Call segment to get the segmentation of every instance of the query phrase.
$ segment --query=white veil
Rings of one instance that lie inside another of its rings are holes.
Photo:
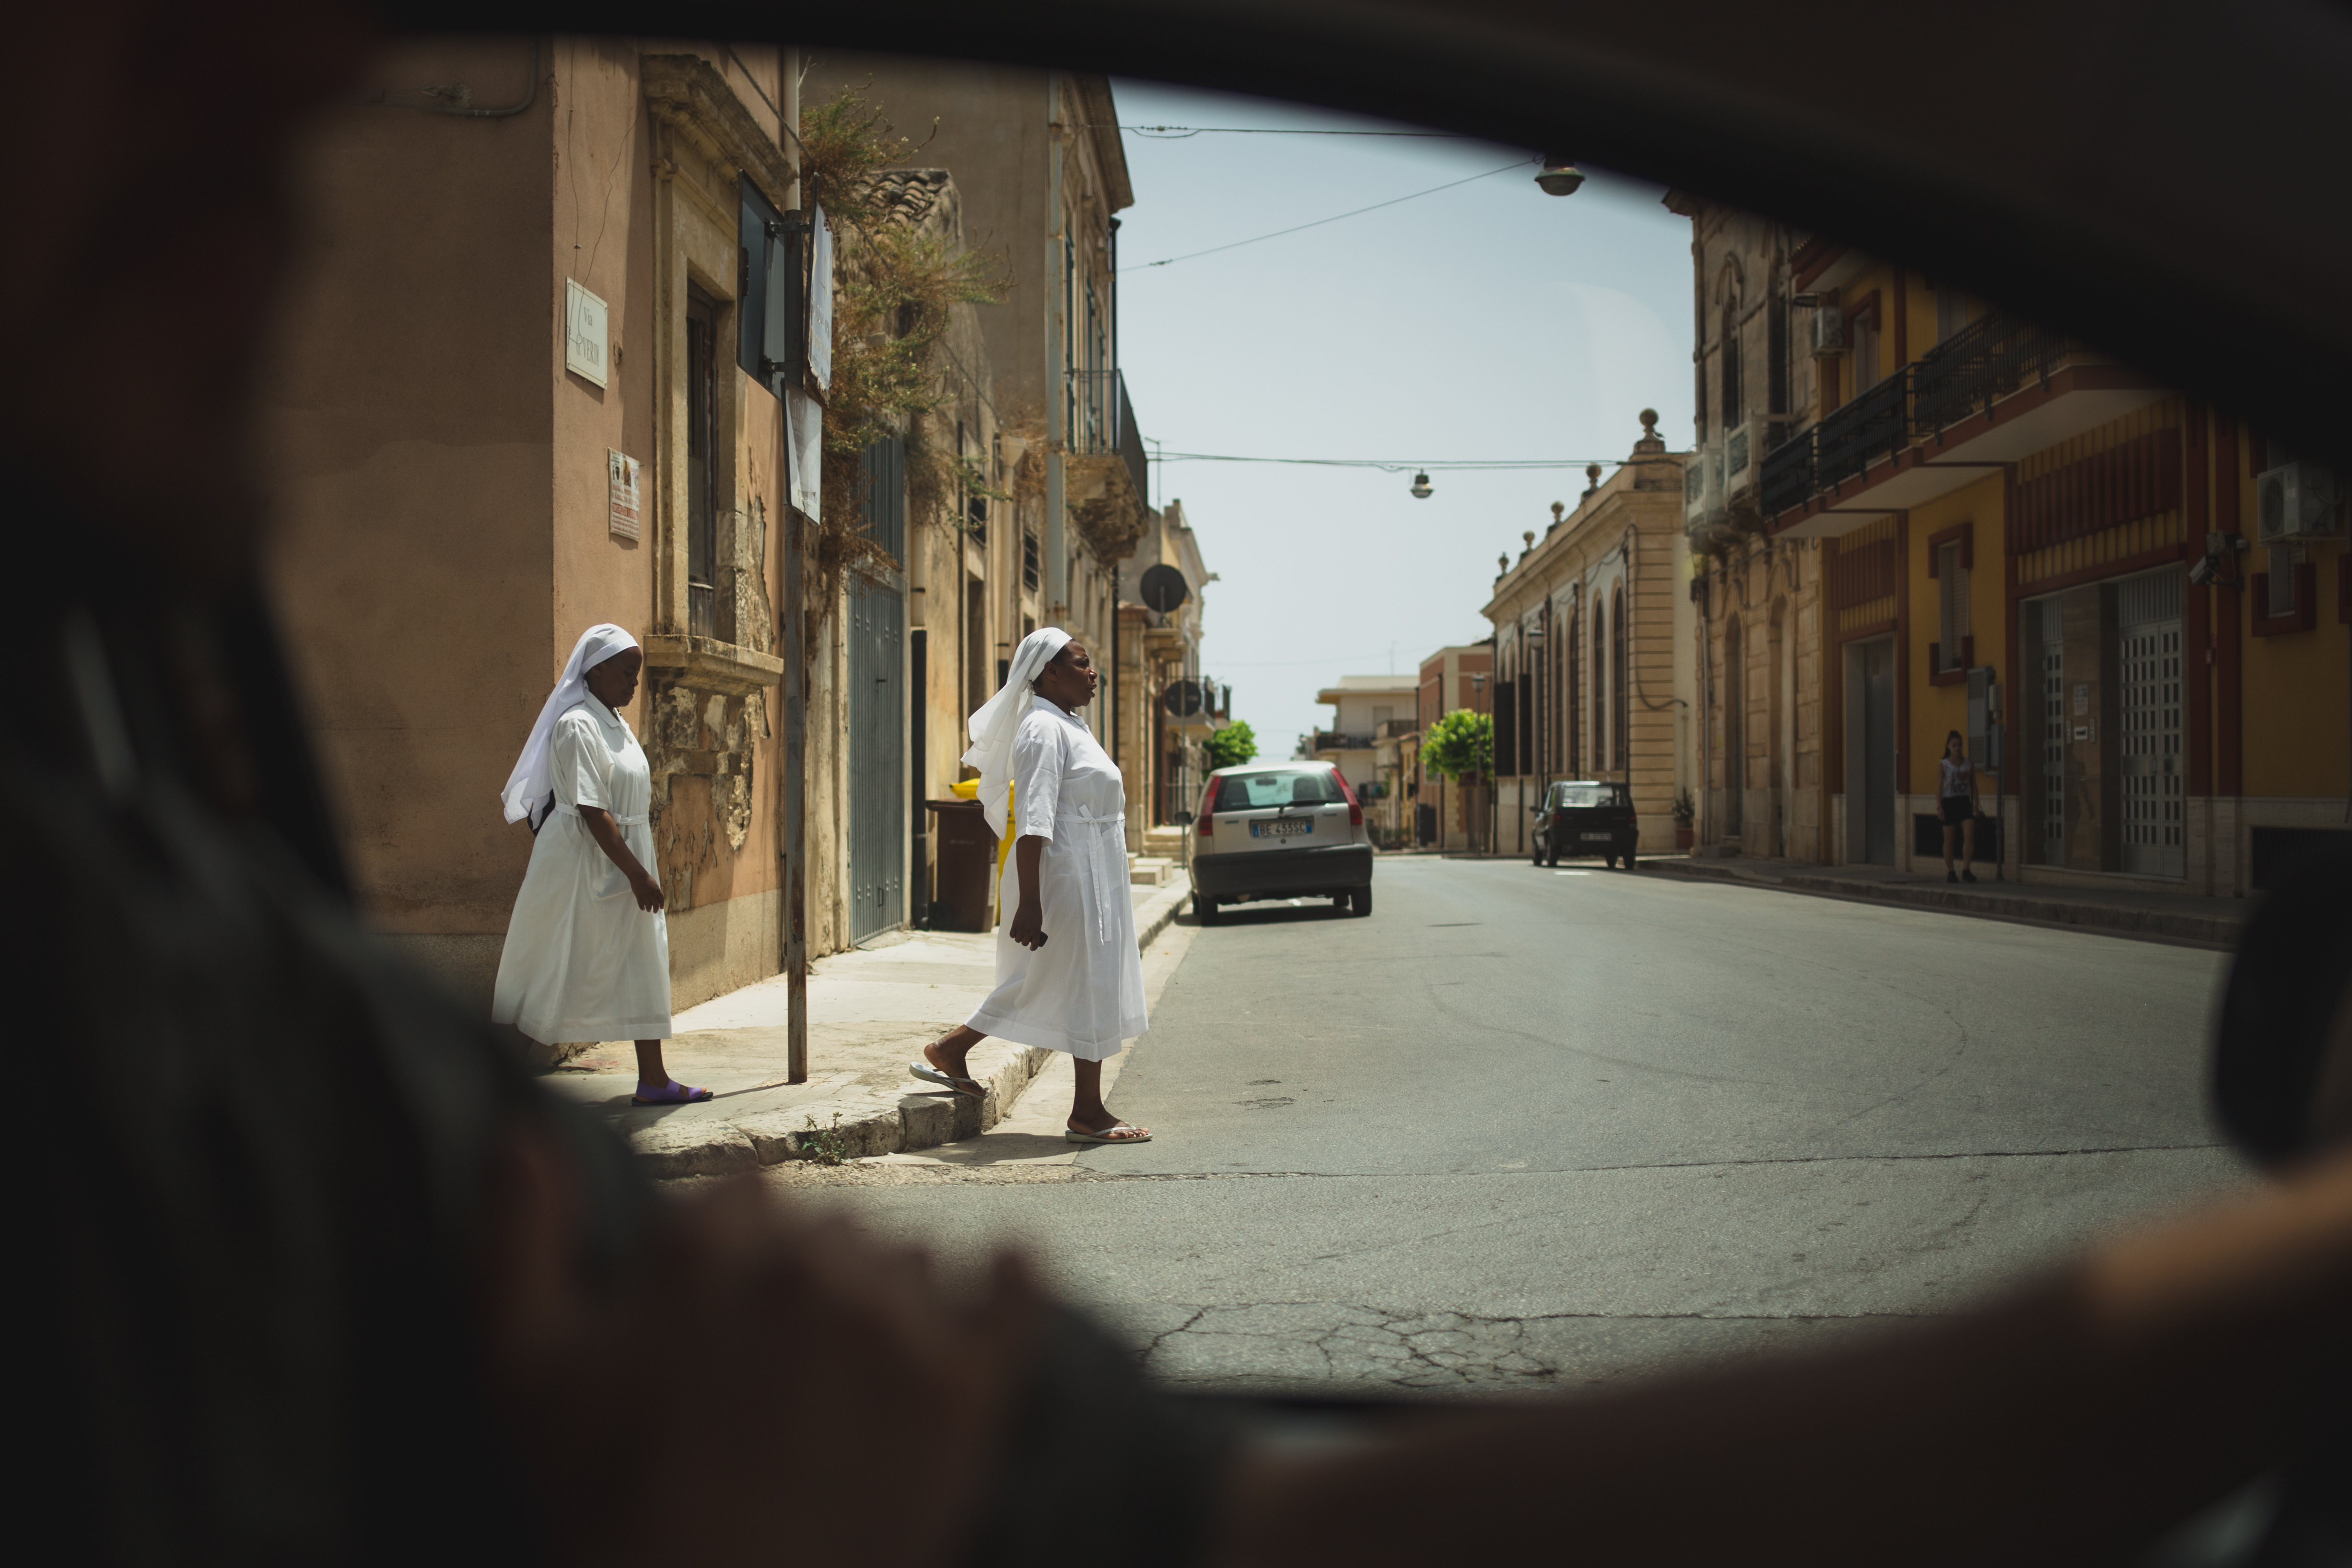
[[[583,633],[540,715],[502,791],[506,820],[510,823],[529,817],[532,831],[537,832],[551,803],[552,772],[551,750],[551,731],[558,719],[591,698],[583,679],[585,672],[619,653],[639,647],[633,636],[617,625],[601,622]]]
[[[1015,650],[1001,689],[969,718],[971,744],[961,760],[981,772],[977,795],[991,829],[1002,839],[1007,825],[1013,742],[1022,718],[1030,711],[1035,679],[1072,639],[1068,632],[1046,626],[1027,635]]]

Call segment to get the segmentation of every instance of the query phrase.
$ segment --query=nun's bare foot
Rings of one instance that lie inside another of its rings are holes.
[[[952,1078],[968,1079],[967,1060],[970,1049],[985,1037],[966,1026],[960,1026],[955,1031],[923,1047],[923,1057],[929,1065]]]

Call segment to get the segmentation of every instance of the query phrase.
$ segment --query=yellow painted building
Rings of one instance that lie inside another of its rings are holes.
[[[2012,879],[2241,896],[2260,888],[2321,835],[2352,832],[2352,574],[2335,477],[2231,418],[2078,343],[1882,260],[1676,196],[1699,237],[1699,443],[1685,489],[1711,741],[1736,759],[1714,770],[1704,845],[1826,861],[1940,868],[1938,761],[1956,730],[1980,770],[1981,858]],[[1769,602],[1776,643],[1766,702],[1746,697],[1759,606]],[[1775,831],[1754,826],[1758,777],[1780,783]],[[1770,716],[1784,679],[1789,711],[1818,713],[1818,734],[1799,734]],[[1818,593],[1818,619],[1792,614]],[[1825,787],[1797,784],[1811,767]]]

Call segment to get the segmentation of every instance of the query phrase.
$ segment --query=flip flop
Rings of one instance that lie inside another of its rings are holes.
[[[663,1089],[649,1096],[641,1091],[633,1096],[633,1104],[642,1106],[688,1104],[707,1101],[714,1098],[712,1090],[685,1085],[672,1078]]]
[[[1066,1128],[1066,1142],[1083,1144],[1116,1144],[1137,1143],[1151,1141],[1151,1133],[1120,1121],[1099,1131],[1087,1131],[1074,1128]]]
[[[985,1099],[985,1089],[976,1079],[951,1075],[925,1062],[909,1062],[909,1073],[916,1079],[947,1088],[959,1094],[977,1100]]]

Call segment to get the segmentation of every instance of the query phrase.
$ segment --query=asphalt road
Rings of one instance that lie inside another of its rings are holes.
[[[811,1194],[963,1258],[1006,1238],[1034,1247],[1057,1284],[1129,1333],[1160,1376],[1226,1386],[1447,1388],[1585,1384],[1752,1346],[1810,1342],[1877,1320],[1947,1312],[2118,1224],[2246,1180],[2200,1105],[2202,1037],[2226,959],[2208,951],[1634,873],[1534,868],[1522,862],[1383,858],[1370,920],[1331,916],[1325,906],[1242,909],[1192,937],[1111,1096],[1118,1112],[1156,1130],[1150,1145],[1093,1150],[1055,1166],[1019,1165],[1042,1140],[1005,1140],[1003,1160],[870,1173]]]

